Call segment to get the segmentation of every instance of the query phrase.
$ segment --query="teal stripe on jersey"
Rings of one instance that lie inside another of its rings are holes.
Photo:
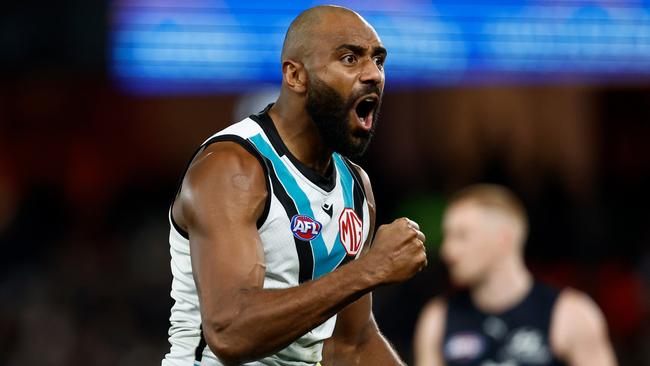
[[[315,219],[315,216],[311,207],[310,201],[306,193],[302,190],[289,170],[275,151],[266,141],[260,133],[250,138],[260,152],[260,153],[270,160],[278,178],[296,204],[299,214],[308,216]],[[345,258],[346,254],[345,250],[338,234],[331,252],[329,252],[321,234],[310,241],[314,257],[314,266],[312,278],[315,279],[334,270],[338,265]],[[345,169],[338,169],[343,183],[343,179],[348,182],[349,187],[343,185],[344,191],[344,199],[346,207],[350,207],[352,194],[351,181],[346,178],[351,178],[350,173]]]
[[[333,159],[338,171],[338,176],[342,186],[342,190],[344,194],[344,208],[354,208],[353,191],[353,178],[339,154],[335,153],[333,155]],[[344,247],[340,240],[340,232],[337,232],[335,243],[330,256],[331,259],[337,258],[339,260],[330,260],[319,265],[319,261],[314,267],[314,273],[313,278],[316,279],[323,275],[328,273],[335,269],[342,262],[346,255]],[[334,256],[334,252],[339,252]]]
[[[340,180],[344,194],[344,208],[350,208],[354,209],[353,190],[354,185],[352,176],[346,165],[339,154],[333,154],[335,164],[338,170]],[[340,231],[338,231],[336,239],[336,243],[338,247],[343,253],[338,263],[333,267],[336,268],[345,258],[346,254],[340,239]],[[314,279],[319,277],[327,272],[314,274]],[[329,273],[333,268],[328,271]]]
[[[333,155],[336,166],[337,166],[341,182],[343,187],[345,207],[354,209],[353,200],[353,191],[354,179],[341,157],[338,153],[333,154]]]

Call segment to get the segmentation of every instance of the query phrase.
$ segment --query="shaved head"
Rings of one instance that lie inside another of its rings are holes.
[[[281,56],[282,61],[289,59],[300,61],[312,52],[314,44],[318,44],[318,38],[314,36],[320,32],[324,31],[326,27],[331,26],[330,20],[342,17],[354,18],[365,24],[372,29],[372,26],[368,23],[357,13],[352,10],[340,6],[328,5],[321,5],[305,10],[294,19],[287,31],[283,45]]]
[[[297,16],[288,28],[283,45],[281,58],[283,79],[278,105],[292,106],[303,113],[318,131],[320,140],[328,149],[352,158],[360,156],[364,153],[374,133],[377,123],[385,79],[384,66],[387,52],[373,27],[356,12],[340,6],[325,5],[307,9]]]

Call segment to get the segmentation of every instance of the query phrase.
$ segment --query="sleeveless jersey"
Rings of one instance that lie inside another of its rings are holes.
[[[290,152],[282,141],[268,113],[269,106],[265,110],[219,132],[205,142],[202,147],[221,141],[229,141],[237,143],[258,159],[265,172],[268,197],[264,211],[257,224],[266,263],[266,271],[263,285],[264,289],[280,289],[292,287],[327,274],[358,256],[368,236],[370,220],[363,184],[357,172],[346,158],[336,153],[332,154],[332,168],[327,177],[321,176],[299,162]],[[174,221],[170,211],[170,236],[171,268],[173,276],[171,295],[175,302],[171,311],[169,335],[171,349],[162,362],[162,366],[181,365],[222,365],[206,344],[201,329],[199,301],[191,267],[189,237]],[[258,361],[248,363],[244,365],[314,365],[321,360],[323,340],[331,336],[336,322],[336,315],[275,354]]]
[[[463,292],[451,298],[448,303],[445,332],[443,342],[443,356],[448,366],[462,365],[467,366],[520,366],[565,365],[553,355],[550,345],[549,332],[552,313],[559,292],[536,282],[526,297],[516,306],[500,314],[486,314],[475,307],[468,292]]]

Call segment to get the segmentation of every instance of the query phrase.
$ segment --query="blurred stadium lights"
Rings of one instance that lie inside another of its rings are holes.
[[[386,67],[391,88],[411,88],[432,85],[453,85],[483,82],[557,82],[568,79],[586,81],[650,79],[650,1],[582,1],[572,0],[550,1],[479,1],[475,0],[411,1],[378,0],[367,2],[358,0],[333,2],[357,10],[373,24],[390,52]],[[279,56],[284,34],[291,20],[304,9],[319,3],[314,1],[295,2],[188,0],[182,2],[167,0],[115,0],[111,7],[110,64],[114,80],[123,89],[134,94],[174,94],[212,92],[250,92],[264,85],[276,85],[280,78]]]

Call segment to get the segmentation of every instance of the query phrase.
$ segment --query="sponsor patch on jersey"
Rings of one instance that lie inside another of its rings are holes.
[[[320,233],[322,228],[322,224],[314,219],[308,216],[304,215],[294,215],[291,220],[291,229],[295,237],[299,239],[304,241],[308,241],[312,240],[317,237]]]
[[[524,327],[513,330],[509,335],[504,348],[504,352],[509,359],[515,360],[523,364],[538,365],[545,365],[551,362],[552,355],[545,341],[542,330],[531,327]]]
[[[363,236],[363,223],[359,218],[354,210],[350,208],[345,208],[339,218],[339,229],[340,239],[346,251],[347,255],[356,255],[361,247]]]
[[[482,336],[474,332],[466,331],[456,333],[451,336],[444,346],[444,352],[448,360],[457,361],[470,361],[476,359],[483,353],[485,346],[485,342]]]

